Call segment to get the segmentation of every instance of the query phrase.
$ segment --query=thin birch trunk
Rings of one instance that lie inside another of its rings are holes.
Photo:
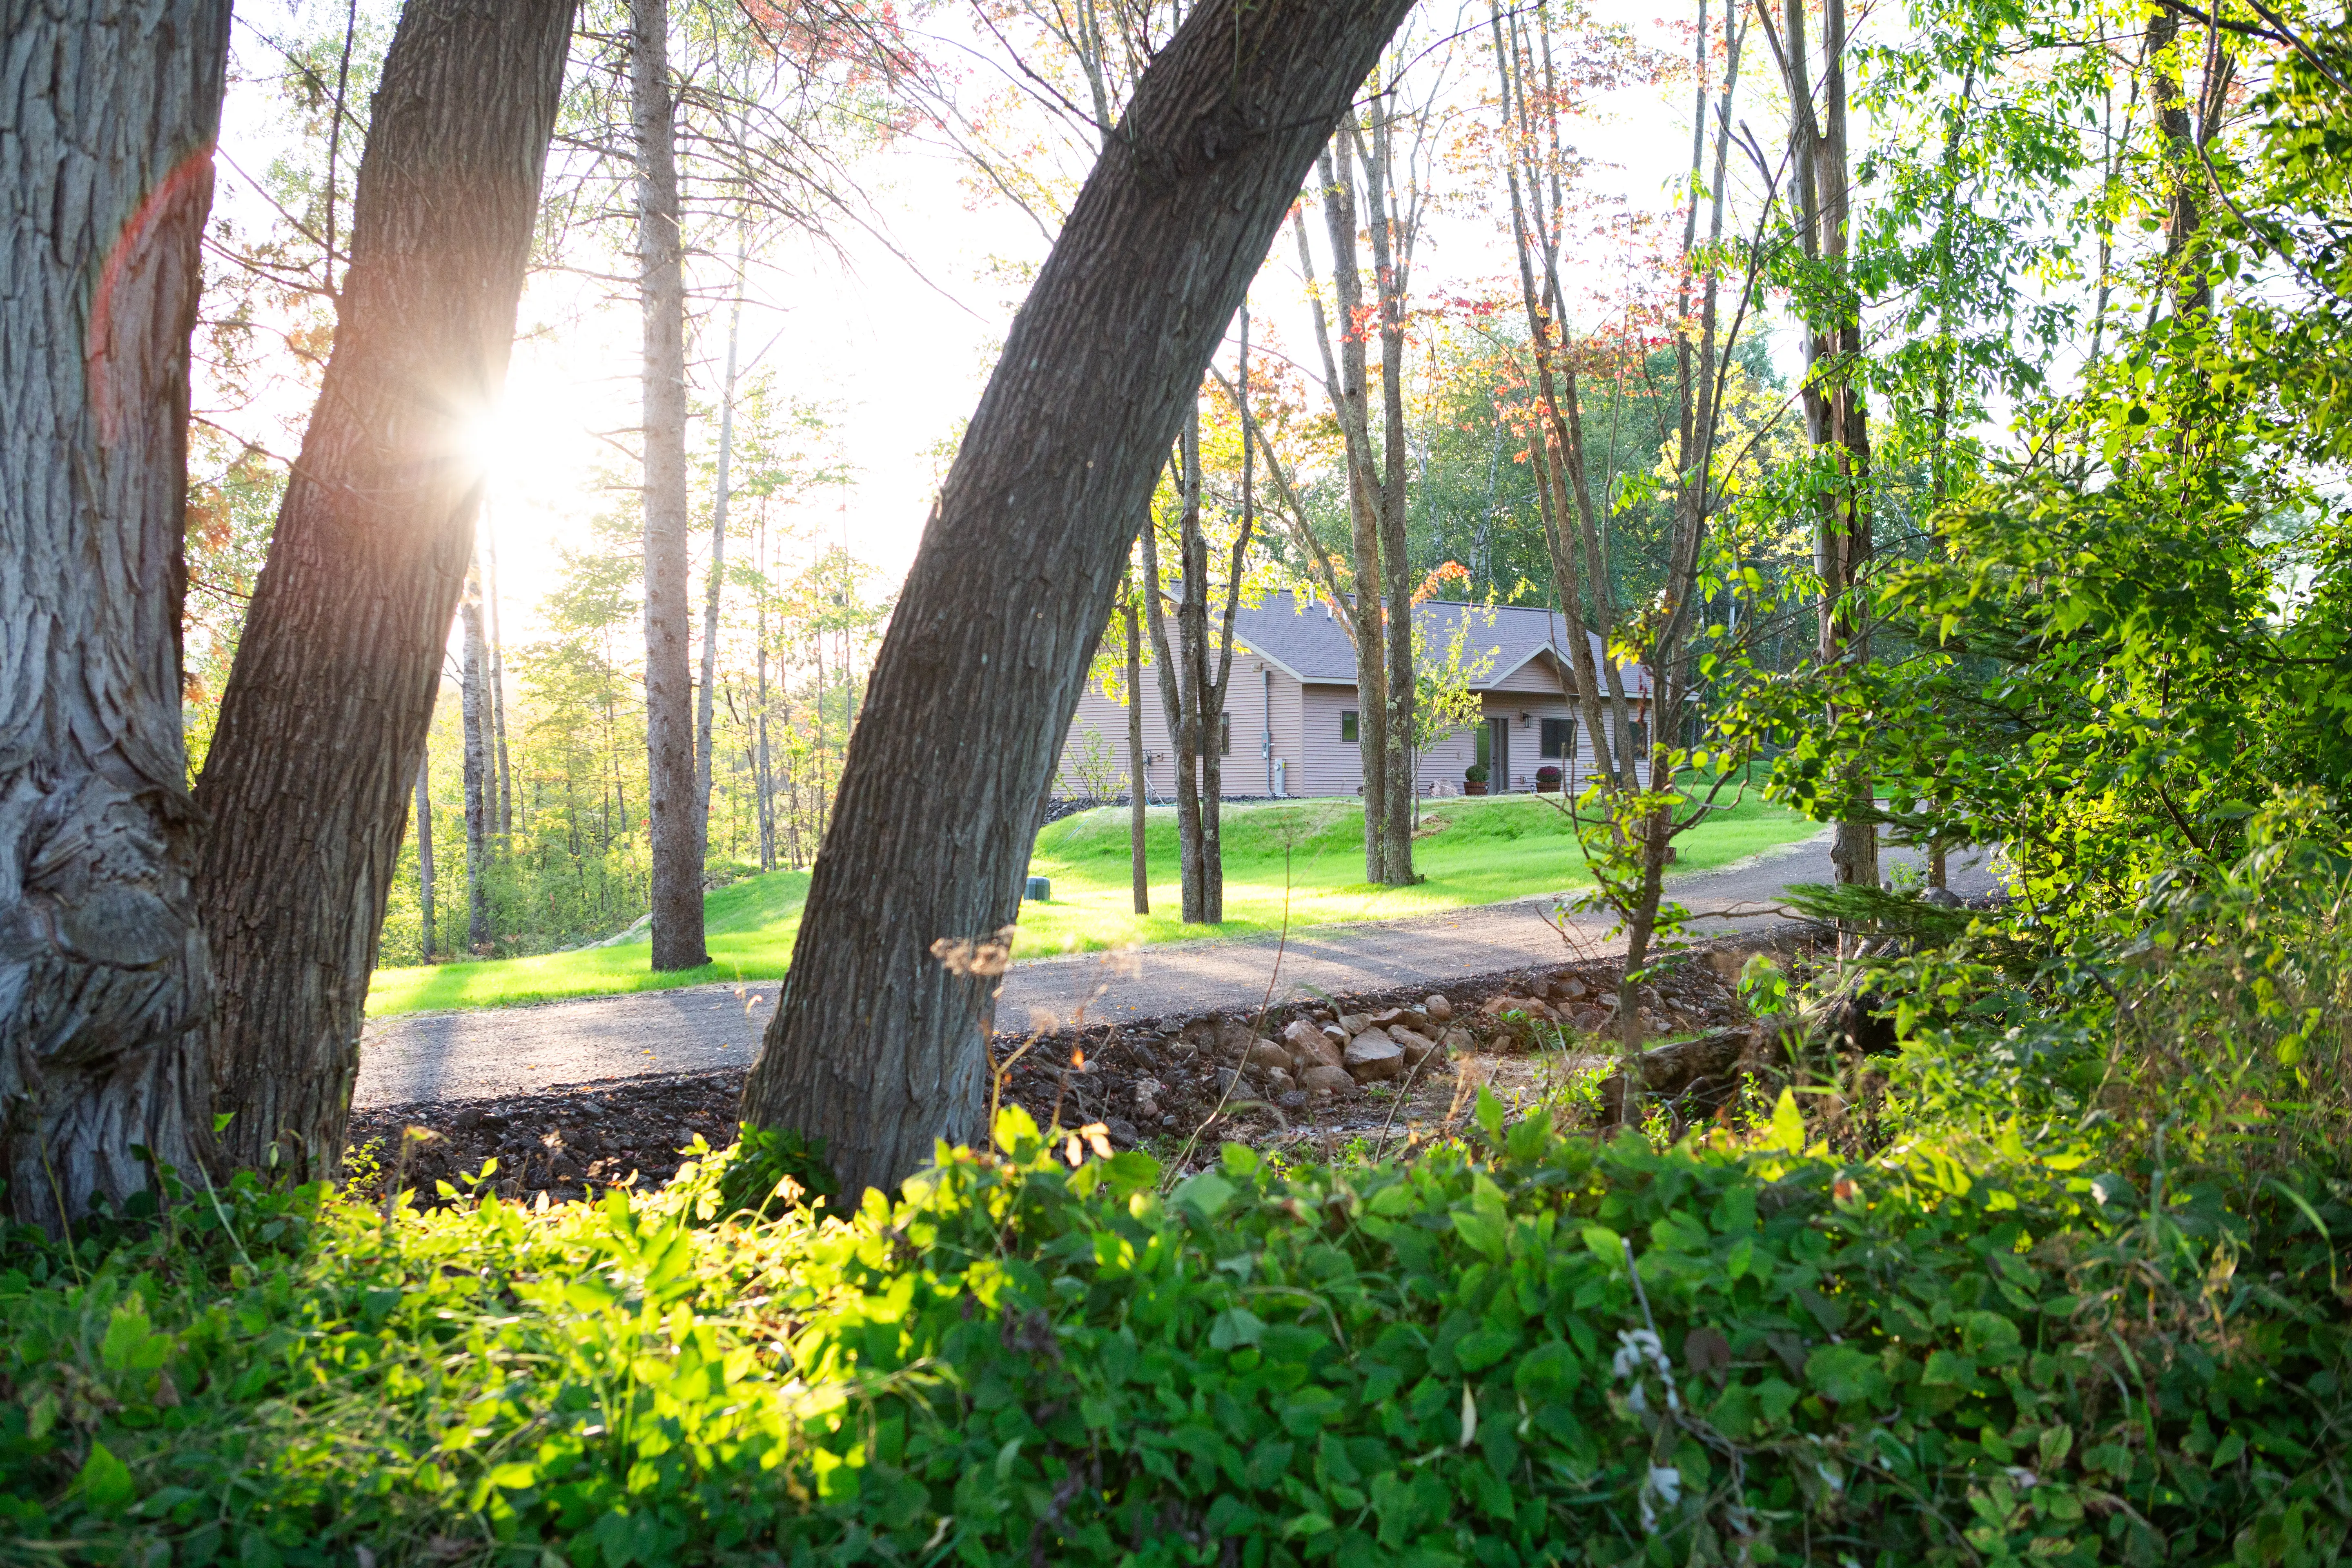
[[[764,505],[756,546],[760,583],[755,602],[755,663],[757,686],[755,790],[757,795],[761,870],[768,871],[776,868],[778,850],[773,797],[774,790],[769,731],[771,707],[768,679],[768,647],[767,626],[768,567]]]
[[[713,690],[717,677],[717,649],[721,604],[728,516],[730,496],[730,471],[740,331],[743,300],[742,280],[747,242],[744,229],[740,226],[736,264],[737,286],[730,310],[722,393],[709,573],[703,618],[700,681],[697,702],[697,812],[703,858],[708,857],[708,818],[712,784]]]
[[[1375,109],[1367,138],[1350,122],[1342,131],[1364,174],[1367,227],[1374,265],[1373,282],[1382,348],[1382,419],[1381,469],[1375,496],[1385,601],[1387,716],[1383,749],[1383,882],[1407,886],[1416,879],[1412,865],[1414,817],[1418,796],[1412,750],[1416,676],[1413,645],[1413,590],[1408,542],[1407,450],[1404,425],[1405,305],[1409,293],[1415,222],[1392,205],[1401,196],[1392,179],[1393,121],[1389,101]]]
[[[488,696],[495,782],[495,830],[501,854],[510,852],[514,821],[514,801],[507,729],[507,707],[504,691],[495,534],[486,504],[483,510],[484,593],[488,657]]]
[[[685,312],[674,101],[667,63],[668,0],[630,0],[631,71],[637,169],[637,221],[642,296],[646,689],[651,847],[652,966],[656,972],[698,967],[707,963],[702,899],[702,825],[697,805],[698,780],[689,644],[690,606],[686,448]]]
[[[1366,416],[1366,357],[1357,322],[1361,317],[1361,286],[1354,250],[1358,233],[1353,179],[1344,160],[1335,161],[1328,148],[1317,163],[1325,196],[1327,228],[1333,249],[1333,300],[1343,328],[1336,353],[1318,291],[1302,215],[1293,215],[1301,269],[1307,282],[1328,396],[1340,427],[1346,457],[1351,536],[1350,638],[1357,664],[1359,763],[1364,795],[1366,879],[1383,884],[1391,863],[1388,849],[1387,769],[1388,683],[1381,597],[1383,582],[1376,483],[1371,478]]]
[[[493,751],[489,732],[487,649],[478,574],[469,574],[460,612],[463,628],[462,706],[464,791],[468,897],[468,949],[478,955],[488,952],[494,937],[488,899],[494,782],[489,776]]]
[[[1150,883],[1147,847],[1147,769],[1144,756],[1140,630],[1132,578],[1123,581],[1121,593],[1127,657],[1125,682],[1128,703],[1132,896],[1134,912],[1142,916],[1150,913]],[[1147,514],[1143,527],[1148,531],[1151,521]]]
[[[421,955],[424,962],[430,964],[436,956],[433,816],[430,792],[430,753],[420,760],[415,790],[420,896],[421,934]]]

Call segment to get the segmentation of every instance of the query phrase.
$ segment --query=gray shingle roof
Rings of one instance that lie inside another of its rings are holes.
[[[1328,604],[1286,590],[1238,613],[1235,629],[1237,644],[1271,659],[1307,683],[1354,684],[1357,671],[1352,647]],[[1465,643],[1465,659],[1471,664],[1491,652],[1493,666],[1472,688],[1481,689],[1503,679],[1546,649],[1570,669],[1567,626],[1556,611],[1541,608],[1475,605],[1435,599],[1417,606],[1424,647],[1434,653],[1446,648],[1465,616],[1475,617]],[[1648,694],[1647,673],[1637,665],[1623,668],[1628,696]],[[1587,633],[1595,664],[1604,658],[1600,638]]]

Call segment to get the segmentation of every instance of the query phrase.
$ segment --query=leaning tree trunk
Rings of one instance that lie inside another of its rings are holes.
[[[471,557],[481,474],[463,457],[465,425],[499,398],[570,35],[573,0],[522,0],[490,7],[458,0],[408,0],[385,61],[357,184],[355,227],[334,349],[247,619],[197,796],[213,821],[199,887],[221,984],[210,1052],[230,1160],[257,1166],[271,1157],[301,1179],[337,1169],[356,1068],[364,996],[437,689],[451,622]]]
[[[59,1229],[100,1194],[118,1199],[146,1187],[150,1172],[133,1149],[194,1173],[212,1150],[201,1027],[211,985],[192,881],[197,852],[180,718],[180,642],[189,342],[201,287],[198,245],[212,194],[211,150],[223,91],[229,9],[224,0],[100,0],[70,6],[0,0],[0,592],[7,605],[0,674],[0,1173],[13,1217]]]
[[[638,168],[638,231],[642,297],[646,691],[651,849],[651,966],[656,972],[697,967],[707,963],[702,898],[702,826],[698,810],[688,628],[690,607],[686,451],[685,316],[674,107],[667,61],[667,0],[631,0],[632,81]]]
[[[870,680],[868,712],[846,761],[833,829],[817,861],[791,970],[744,1096],[749,1118],[824,1137],[847,1191],[893,1184],[929,1157],[935,1138],[967,1140],[982,1132],[997,957],[981,948],[1012,922],[1054,768],[1139,515],[1210,356],[1319,145],[1408,6],[1408,0],[1202,0],[1146,72],[1124,121],[1085,186],[1015,324],[931,517]],[[937,775],[958,781],[948,800],[908,789],[908,780]]]

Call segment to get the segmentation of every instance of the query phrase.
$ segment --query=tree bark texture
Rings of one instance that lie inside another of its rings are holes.
[[[192,882],[199,846],[184,778],[180,655],[189,341],[201,289],[198,244],[209,207],[229,17],[224,0],[99,0],[71,6],[0,0],[0,1171],[11,1215],[58,1230],[100,1194],[118,1200],[148,1185],[134,1144],[192,1174],[209,1163],[212,1146],[201,1029],[211,984]]]
[[[469,578],[460,610],[463,650],[461,698],[463,741],[463,782],[467,884],[468,950],[478,956],[488,952],[493,939],[488,885],[490,860],[494,781],[488,776],[494,759],[488,691],[488,659],[478,578]]]
[[[1408,542],[1407,447],[1404,426],[1405,304],[1409,293],[1414,226],[1398,206],[1393,174],[1391,101],[1376,106],[1368,138],[1350,121],[1342,132],[1364,174],[1368,235],[1374,263],[1374,284],[1382,348],[1382,466],[1375,496],[1386,610],[1388,667],[1382,880],[1395,886],[1413,883],[1412,847],[1417,790],[1412,740],[1415,727],[1416,671],[1413,647],[1413,589]]]
[[[702,898],[702,823],[696,808],[697,771],[689,644],[690,605],[686,448],[687,400],[680,201],[676,163],[675,106],[667,58],[668,0],[631,0],[631,64],[637,167],[637,213],[643,331],[642,413],[646,726],[651,847],[651,966],[656,972],[697,967],[707,963]]]
[[[333,350],[243,634],[197,797],[212,822],[199,887],[221,988],[209,1037],[216,1107],[229,1113],[226,1158],[258,1166],[277,1149],[281,1168],[304,1180],[337,1170],[357,1064],[362,1004],[439,684],[452,619],[472,558],[481,482],[465,433],[500,397],[571,29],[573,1],[408,0],[384,62],[357,184],[352,243]]]
[[[995,963],[941,963],[931,944],[956,958],[1011,923],[1057,756],[1139,515],[1213,352],[1329,128],[1406,10],[1407,0],[1202,0],[1146,72],[1110,146],[1091,174],[1013,329],[932,514],[870,679],[868,705],[879,721],[857,729],[781,1000],[745,1091],[748,1118],[823,1137],[847,1191],[894,1184],[929,1157],[935,1139],[968,1140],[983,1132]],[[953,796],[907,787],[922,775],[957,781]]]

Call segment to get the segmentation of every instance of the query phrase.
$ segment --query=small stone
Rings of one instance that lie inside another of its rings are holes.
[[[1449,1056],[1471,1051],[1475,1047],[1475,1038],[1466,1029],[1455,1028],[1445,1032],[1440,1043]]]
[[[1425,1026],[1426,1021],[1415,1008],[1391,1007],[1370,1015],[1369,1020],[1371,1026],[1385,1029],[1401,1025],[1412,1028]]]
[[[1454,1007],[1449,999],[1442,994],[1433,994],[1424,999],[1422,1008],[1431,1021],[1440,1024],[1449,1022],[1454,1015]]]
[[[1260,1037],[1253,1040],[1247,1050],[1245,1065],[1253,1069],[1286,1070],[1291,1067],[1292,1053],[1283,1046],[1273,1040]]]
[[[1140,1140],[1136,1125],[1114,1115],[1105,1119],[1105,1124],[1111,1140],[1116,1143],[1131,1147]]]
[[[1324,1031],[1303,1021],[1294,1023],[1285,1031],[1284,1039],[1290,1047],[1290,1067],[1295,1073],[1315,1065],[1339,1067],[1343,1062],[1344,1043],[1335,1041]]]
[[[1269,1069],[1264,1076],[1265,1091],[1267,1096],[1279,1101],[1280,1098],[1296,1089],[1296,1082],[1289,1071],[1285,1068]]]
[[[1389,1027],[1387,1034],[1402,1048],[1406,1067],[1418,1068],[1440,1051],[1436,1042],[1402,1026]]]
[[[1308,1100],[1308,1094],[1302,1089],[1292,1089],[1280,1096],[1276,1103],[1284,1110],[1293,1111],[1304,1109]]]
[[[1369,1019],[1361,1014],[1340,1014],[1337,1020],[1339,1027],[1350,1038],[1361,1034],[1370,1026]]]
[[[1345,1055],[1345,1069],[1358,1084],[1393,1079],[1403,1069],[1404,1050],[1387,1032],[1378,1029],[1368,1029],[1352,1039]]]
[[[1318,1066],[1307,1068],[1300,1076],[1299,1080],[1302,1090],[1310,1097],[1328,1096],[1346,1097],[1355,1092],[1356,1079],[1342,1068]]]

